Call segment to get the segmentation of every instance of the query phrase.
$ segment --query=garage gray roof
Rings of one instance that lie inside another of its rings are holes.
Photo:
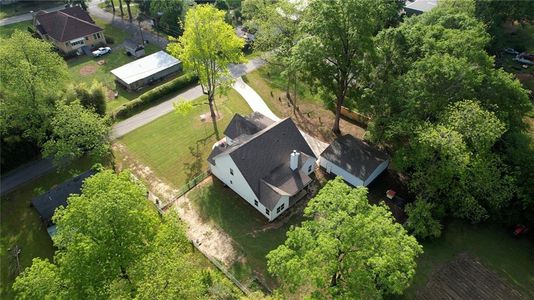
[[[331,162],[364,181],[368,178],[381,163],[389,159],[387,154],[361,140],[356,138],[348,134],[341,137],[339,137],[325,149],[321,156],[323,158]]]
[[[44,223],[50,224],[56,209],[60,206],[67,206],[67,198],[72,194],[76,194],[80,193],[83,182],[85,179],[95,174],[95,171],[89,170],[53,188],[41,195],[32,199],[32,205],[35,207]]]

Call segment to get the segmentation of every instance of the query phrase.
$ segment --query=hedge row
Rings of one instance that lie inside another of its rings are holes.
[[[145,93],[133,100],[117,108],[113,113],[113,117],[116,119],[121,119],[126,118],[142,110],[148,106],[156,102],[161,101],[163,97],[167,96],[184,88],[192,85],[198,82],[198,77],[192,73],[187,73],[168,82]]]

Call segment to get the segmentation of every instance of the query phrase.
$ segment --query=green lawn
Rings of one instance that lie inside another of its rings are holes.
[[[21,1],[5,5],[0,5],[0,19],[3,19],[9,17],[28,13],[30,11],[36,11],[49,8],[56,7],[65,3],[62,1]]]
[[[206,102],[206,97],[194,101],[193,109],[185,116],[172,112],[122,137],[118,140],[127,147],[129,153],[145,165],[152,169],[158,177],[178,188],[182,186],[201,172],[207,169],[207,158],[213,145],[217,140],[212,122],[204,122],[200,121],[200,114],[209,113],[209,108]],[[217,123],[220,138],[224,137],[223,132],[235,113],[247,114],[252,111],[242,97],[231,88],[227,96],[217,97],[216,102],[219,111],[223,117]]]
[[[95,162],[89,159],[80,159],[61,172],[49,174],[23,186],[5,196],[0,199],[0,284],[0,299],[13,299],[14,295],[11,286],[14,280],[15,275],[11,271],[15,265],[8,249],[12,248],[16,245],[20,246],[21,252],[20,258],[21,270],[31,265],[32,259],[36,257],[48,258],[52,258],[54,250],[51,240],[45,228],[42,224],[35,209],[30,207],[31,199],[48,190],[55,185],[59,184],[89,169]]]
[[[27,28],[32,25],[32,21],[24,21],[22,22],[16,23],[8,25],[2,26],[0,26],[0,40],[3,39],[9,38],[14,31],[17,30],[21,30],[27,32]]]
[[[434,241],[422,243],[425,253],[419,258],[414,284],[406,291],[404,299],[413,299],[419,289],[425,286],[431,273],[460,253],[465,252],[477,257],[485,266],[501,275],[501,277],[517,287],[527,299],[534,299],[534,257],[534,243],[524,238],[520,239],[513,238],[510,230],[506,230],[497,225],[472,225],[454,221],[447,225],[442,237]]]
[[[285,241],[285,236],[291,225],[298,225],[302,220],[302,214],[296,214],[290,218],[288,222],[279,228],[263,228],[270,223],[264,217],[229,188],[223,186],[221,182],[215,179],[212,183],[195,189],[188,195],[194,205],[203,218],[214,223],[232,237],[237,244],[238,249],[243,253],[245,260],[234,264],[231,270],[238,279],[250,285],[253,275],[259,275],[272,288],[277,286],[274,279],[268,275],[265,255]]]

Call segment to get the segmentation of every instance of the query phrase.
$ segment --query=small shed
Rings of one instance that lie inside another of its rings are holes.
[[[129,63],[113,70],[110,72],[117,78],[115,79],[129,90],[137,90],[154,83],[168,76],[172,75],[181,71],[182,66],[181,61],[163,51],[157,52]]]
[[[379,175],[386,169],[389,163],[389,157],[385,152],[381,151],[361,140],[351,135],[347,134],[338,138],[324,150],[319,159],[320,166],[324,168],[327,173],[341,176],[347,182],[354,186],[367,186]]]
[[[51,235],[55,232],[55,226],[52,221],[52,218],[57,208],[61,206],[67,206],[67,198],[72,194],[79,194],[84,180],[89,177],[95,174],[95,171],[89,170],[61,184],[54,187],[48,191],[41,195],[32,199],[32,205],[34,206]]]
[[[141,57],[145,55],[145,49],[143,45],[136,42],[130,39],[126,39],[123,44],[126,52],[129,55],[133,56],[137,58]]]

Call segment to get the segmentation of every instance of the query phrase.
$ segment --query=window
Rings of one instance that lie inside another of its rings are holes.
[[[97,33],[93,34],[94,39],[100,39],[101,37],[100,33]]]
[[[230,169],[230,174],[233,175],[234,175],[233,169],[231,167]]]
[[[267,215],[270,215],[270,211],[271,210],[267,209],[265,211]]]
[[[87,37],[86,35],[85,40],[89,40],[88,35]]]
[[[311,173],[312,171],[313,164],[311,165],[310,165],[308,169],[308,173]]]
[[[284,210],[285,204],[283,204],[277,208],[277,214]]]
[[[100,33],[97,33],[97,38],[100,39],[101,37]]]
[[[78,40],[74,42],[70,42],[70,45],[73,46],[80,45],[84,45],[85,43],[83,39],[79,40]]]
[[[233,184],[233,182],[234,181],[230,180],[230,184]]]
[[[258,200],[254,200],[254,205],[257,206],[258,206]]]
[[[70,44],[69,42],[66,42],[65,45],[66,46],[68,47]]]

